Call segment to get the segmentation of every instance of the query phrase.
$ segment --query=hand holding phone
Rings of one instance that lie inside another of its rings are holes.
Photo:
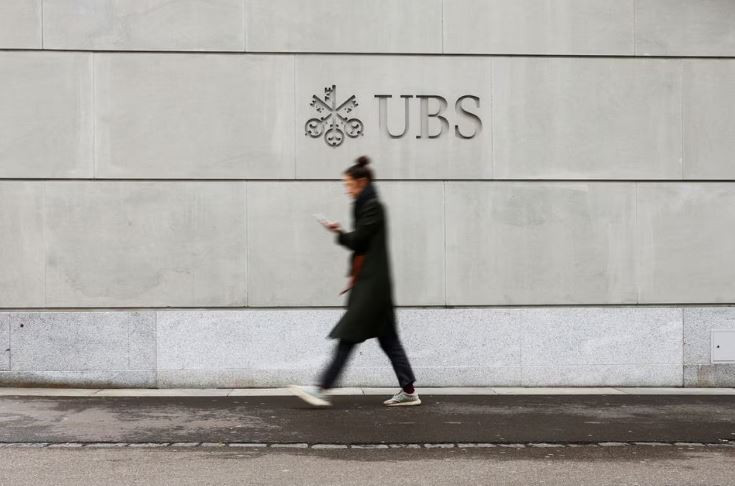
[[[312,215],[322,224],[326,226],[331,222],[326,216],[320,213],[316,213]]]
[[[340,227],[339,223],[331,221],[327,217],[320,213],[316,213],[312,215],[323,225],[323,226],[332,231],[339,231]]]

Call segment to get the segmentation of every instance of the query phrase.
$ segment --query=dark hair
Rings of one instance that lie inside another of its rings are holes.
[[[354,179],[367,178],[369,182],[373,180],[373,172],[368,166],[370,162],[370,158],[364,155],[357,158],[354,165],[348,168],[344,173],[348,175]]]

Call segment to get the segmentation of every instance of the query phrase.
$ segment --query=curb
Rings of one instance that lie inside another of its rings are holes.
[[[226,442],[147,442],[143,443],[127,442],[63,442],[59,443],[39,442],[0,442],[0,448],[47,448],[60,449],[64,448],[75,449],[81,448],[90,449],[131,448],[210,448],[227,449],[232,448],[300,450],[305,449],[324,450],[343,449],[445,449],[510,448],[516,449],[523,448],[566,448],[589,447],[618,447],[635,446],[699,448],[711,447],[724,448],[735,448],[735,441],[722,440],[716,443],[698,442],[662,442],[656,441],[608,442],[536,442],[514,443],[489,442],[479,443],[458,443],[454,442],[438,443],[361,443],[347,444],[325,443],[266,443]]]
[[[735,387],[699,388],[673,387],[419,387],[419,394],[425,396],[465,396],[469,395],[482,396],[548,396],[553,395],[564,396],[597,395],[633,396],[652,395],[719,396],[735,396]],[[0,397],[32,397],[36,396],[89,398],[108,397],[209,397],[229,398],[250,397],[276,397],[293,396],[293,392],[286,388],[204,388],[200,389],[184,388],[59,388],[37,387],[0,387]],[[328,394],[332,396],[359,396],[392,395],[398,388],[362,387],[345,387],[332,389]]]

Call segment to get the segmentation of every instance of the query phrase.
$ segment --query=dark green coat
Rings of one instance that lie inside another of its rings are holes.
[[[387,244],[387,219],[384,205],[375,197],[371,197],[357,209],[352,232],[342,232],[337,235],[337,243],[353,251],[350,260],[350,275],[356,254],[364,253],[365,257],[354,286],[349,292],[347,299],[347,310],[330,333],[328,337],[357,342],[387,334],[395,331],[395,319],[391,275],[389,256]]]

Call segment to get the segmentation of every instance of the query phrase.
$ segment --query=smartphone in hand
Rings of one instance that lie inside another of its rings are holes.
[[[312,215],[319,221],[319,222],[325,226],[327,226],[332,222],[326,216],[320,213],[316,213]]]
[[[314,216],[324,227],[331,231],[336,232],[341,231],[341,227],[337,222],[329,220],[327,217],[320,213],[313,214]]]

